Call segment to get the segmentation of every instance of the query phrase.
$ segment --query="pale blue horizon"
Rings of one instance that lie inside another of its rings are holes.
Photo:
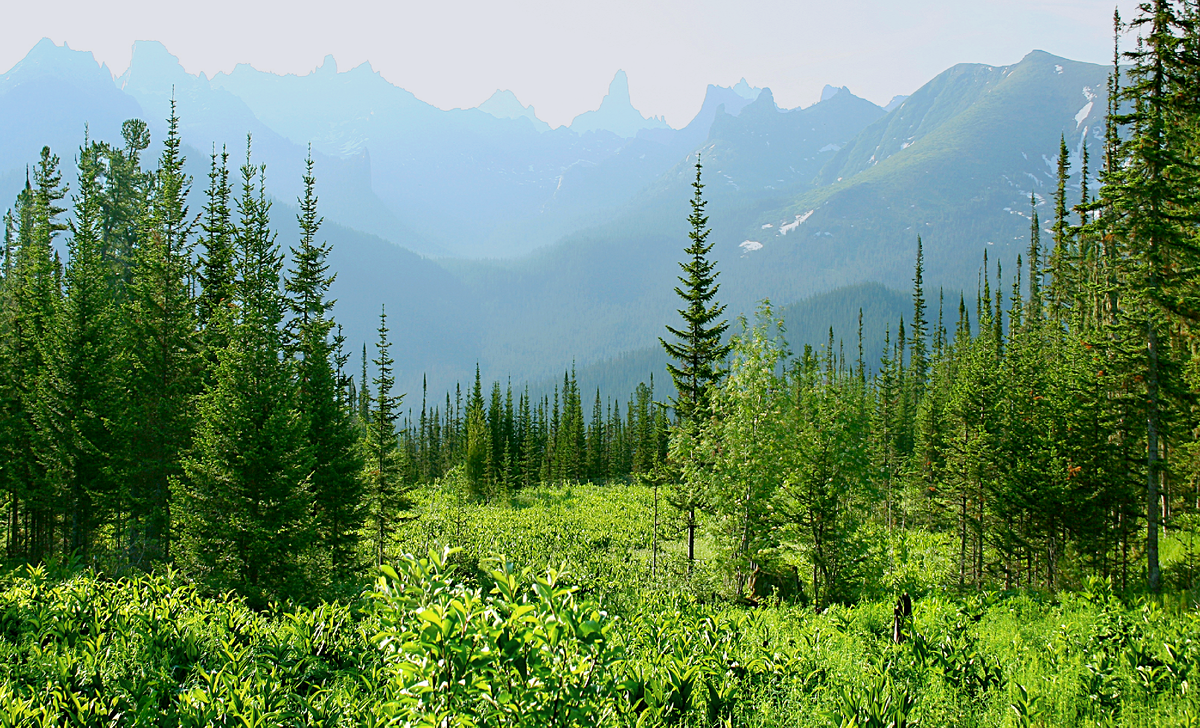
[[[129,65],[134,40],[160,40],[188,71],[213,76],[243,62],[272,73],[309,74],[330,53],[343,71],[367,61],[388,80],[438,108],[474,108],[499,89],[508,89],[552,126],[569,124],[574,116],[597,107],[617,69],[627,71],[632,102],[645,116],[662,116],[675,128],[687,123],[700,107],[707,84],[731,86],[744,76],[751,85],[771,88],[778,104],[788,109],[816,102],[824,85],[847,86],[856,94],[883,106],[895,95],[907,95],[954,63],[1012,64],[1034,49],[1089,63],[1109,63],[1112,52],[1112,0],[953,0],[904,4],[874,0],[842,2],[639,2],[616,0],[601,5],[530,0],[513,3],[384,3],[356,0],[335,5],[304,0],[286,4],[248,0],[212,0],[201,14],[182,6],[136,0],[95,3],[69,0],[52,4],[27,4],[10,8],[0,34],[0,70],[10,69],[43,37],[91,53],[118,75]],[[1132,16],[1136,0],[1118,0],[1123,16]]]

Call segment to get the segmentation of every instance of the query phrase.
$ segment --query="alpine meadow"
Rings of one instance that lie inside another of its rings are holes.
[[[46,39],[0,80],[0,191],[16,193],[3,215],[0,330],[0,728],[65,726],[776,727],[1200,726],[1200,0],[1145,0],[1130,19],[1114,11],[1111,68],[1034,52],[1010,67],[959,64],[884,108],[831,85],[811,107],[781,110],[769,88],[710,86],[699,115],[681,129],[634,109],[623,70],[600,106],[555,129],[505,90],[473,109],[438,110],[365,68],[339,72],[331,57],[308,76],[276,76],[241,64],[230,73],[190,75],[160,44],[139,42],[125,76]]]

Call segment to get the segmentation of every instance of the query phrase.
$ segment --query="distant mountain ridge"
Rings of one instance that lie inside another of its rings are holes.
[[[494,94],[476,108],[499,118],[513,119],[518,118],[527,118],[539,132],[548,131],[552,128],[549,124],[537,117],[534,106],[523,106],[511,90],[497,90]]]
[[[925,241],[927,290],[973,291],[984,249],[1008,274],[1028,235],[1030,193],[1044,206],[1051,185],[1059,137],[1066,135],[1075,160],[1086,139],[1098,153],[1107,69],[1036,52],[1007,67],[960,64],[885,109],[832,85],[814,106],[779,109],[769,88],[709,86],[698,114],[680,130],[647,119],[631,107],[623,73],[596,115],[550,130],[512,94],[498,93],[476,109],[439,110],[386,81],[366,64],[342,72],[331,56],[310,74],[280,76],[241,66],[212,78],[188,74],[160,43],[137,43],[130,67],[117,80],[89,54],[43,41],[0,80],[0,194],[12,197],[24,182],[25,167],[47,143],[63,158],[67,178],[86,123],[92,138],[116,141],[124,118],[146,118],[158,143],[172,96],[177,103],[197,205],[211,151],[226,146],[235,165],[244,159],[247,132],[254,136],[254,162],[265,162],[282,244],[294,239],[294,207],[303,159],[312,143],[326,236],[334,245],[336,314],[353,348],[372,339],[380,302],[395,314],[397,341],[405,342],[399,381],[412,392],[425,374],[433,391],[470,377],[478,361],[485,377],[540,381],[575,363],[582,369],[651,348],[678,306],[672,291],[683,246],[695,163],[702,160],[708,212],[728,313],[750,313],[763,297],[783,306],[848,286],[881,285],[898,292],[910,287],[917,234]],[[851,306],[844,295],[810,315],[846,318],[829,306]],[[600,126],[625,119],[627,137]],[[1078,195],[1078,165],[1068,186]]]

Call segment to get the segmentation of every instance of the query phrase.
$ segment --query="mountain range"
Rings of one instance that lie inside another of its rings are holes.
[[[336,314],[352,343],[370,342],[384,302],[399,346],[400,382],[413,393],[425,377],[434,393],[471,377],[477,361],[486,377],[546,383],[572,365],[618,396],[660,367],[652,348],[677,307],[673,292],[697,161],[701,161],[713,244],[729,315],[752,312],[761,298],[829,322],[792,324],[793,346],[824,343],[829,323],[850,347],[850,321],[868,290],[877,304],[866,306],[868,356],[878,358],[884,320],[895,323],[911,279],[918,234],[925,244],[927,290],[945,289],[948,298],[975,291],[984,250],[1008,272],[1028,240],[1031,196],[1039,206],[1049,198],[1060,136],[1067,139],[1075,161],[1086,142],[1099,152],[1108,69],[1035,51],[1011,66],[960,64],[884,108],[830,85],[812,107],[780,109],[769,88],[709,86],[699,113],[679,130],[632,107],[627,76],[619,71],[598,107],[553,130],[509,91],[500,90],[475,109],[439,110],[389,82],[365,64],[342,72],[332,57],[308,75],[274,75],[243,65],[212,78],[187,73],[161,43],[138,42],[129,68],[117,76],[86,53],[43,40],[0,79],[0,199],[13,199],[43,144],[69,160],[85,136],[116,140],[124,118],[145,118],[160,141],[173,98],[198,198],[211,153],[225,146],[240,161],[251,134],[254,162],[265,162],[281,244],[295,240],[294,206],[305,154],[315,157],[325,236],[334,244]],[[1076,160],[1069,187],[1077,197],[1080,177]]]

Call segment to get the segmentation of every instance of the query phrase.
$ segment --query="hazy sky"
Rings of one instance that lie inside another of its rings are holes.
[[[731,85],[743,76],[753,85],[770,87],[781,107],[813,104],[825,84],[846,85],[855,93],[883,105],[896,94],[908,94],[949,66],[960,62],[1013,63],[1035,48],[1074,59],[1108,64],[1111,54],[1111,18],[1115,0],[693,0],[606,0],[599,2],[396,0],[391,1],[217,0],[190,3],[137,0],[50,0],[7,4],[0,30],[0,72],[12,67],[42,36],[90,52],[118,74],[127,67],[134,39],[160,40],[191,73],[227,71],[240,61],[273,72],[306,74],[332,53],[343,71],[368,60],[385,78],[440,108],[475,107],[498,88],[509,88],[555,127],[597,106],[617,68],[627,70],[633,104],[646,115],[663,115],[672,126],[683,126],[698,110],[707,84]],[[1130,17],[1137,0],[1116,0],[1124,16]]]

